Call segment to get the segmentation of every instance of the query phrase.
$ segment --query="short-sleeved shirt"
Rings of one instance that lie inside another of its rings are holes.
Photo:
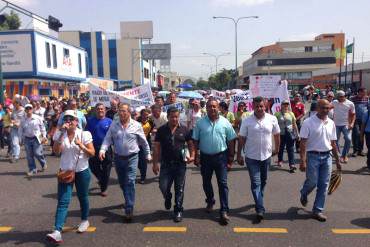
[[[232,125],[234,123],[235,119],[234,114],[231,112],[227,112],[225,116],[223,113],[223,115]]]
[[[365,127],[364,131],[368,133],[370,133],[370,116],[368,111],[366,111],[363,115],[362,119],[362,123],[366,126]]]
[[[161,112],[160,116],[159,118],[155,118],[153,115],[150,117],[154,124],[155,128],[157,128],[157,129],[162,126],[166,124],[168,122],[167,118],[167,114],[165,112]]]
[[[266,113],[262,119],[257,119],[254,114],[244,119],[243,120],[240,129],[239,135],[246,138],[246,141],[244,149],[245,155],[247,158],[256,160],[263,161],[267,159],[272,156],[272,136],[280,133],[279,125],[276,117],[270,114]]]
[[[206,154],[211,155],[219,153],[225,151],[227,148],[227,142],[233,140],[237,137],[234,130],[232,126],[227,119],[221,116],[214,122],[212,122],[207,115],[197,122],[196,126],[193,130],[192,138],[199,142],[199,147],[200,151]]]
[[[58,130],[54,135],[53,139],[54,141],[58,140],[61,134],[65,135],[62,140],[62,152],[60,160],[60,169],[64,171],[67,170],[74,170],[77,172],[81,172],[89,167],[88,159],[89,159],[88,155],[79,148],[77,144],[75,144],[75,138],[79,138],[84,145],[86,145],[92,142],[92,134],[88,131],[83,131],[77,128],[75,132],[75,135],[72,141],[70,143],[67,133],[63,133]]]
[[[182,125],[178,126],[173,134],[172,133],[168,123],[159,128],[156,135],[155,142],[159,142],[161,146],[161,158],[162,162],[167,163],[184,163],[185,147],[185,143],[191,139],[191,134],[190,130],[186,127]]]
[[[275,113],[276,118],[277,118],[280,129],[280,133],[281,135],[285,135],[285,132],[286,128],[289,132],[293,131],[293,124],[297,121],[293,112],[286,112],[283,114],[280,112],[276,112],[278,113]]]
[[[200,108],[197,113],[192,109],[188,112],[187,117],[187,121],[190,122],[190,127],[188,128],[193,129],[195,126],[197,121],[201,119],[203,117],[203,113]]]
[[[300,135],[301,138],[307,139],[307,143],[306,150],[309,151],[326,152],[332,150],[331,141],[337,140],[336,129],[334,121],[329,118],[322,120],[315,115],[313,115],[305,120],[301,126]]]
[[[363,116],[367,111],[369,104],[369,100],[368,96],[362,97],[362,98],[357,95],[353,97],[352,96],[351,100],[354,104],[355,105],[356,117],[357,120],[362,120]]]
[[[298,118],[301,116],[304,116],[305,114],[305,106],[302,102],[298,102],[296,103],[292,101],[291,103],[291,107],[292,111],[297,119]]]
[[[347,99],[343,102],[339,102],[338,100],[334,100],[332,103],[334,107],[334,122],[336,126],[347,126],[349,122],[348,123],[349,112],[354,113],[355,113],[355,107],[353,103]]]
[[[102,119],[99,119],[95,117],[92,117],[88,119],[86,129],[88,131],[92,134],[94,147],[99,148],[102,144],[105,137],[112,122],[112,120],[111,119],[106,117]]]

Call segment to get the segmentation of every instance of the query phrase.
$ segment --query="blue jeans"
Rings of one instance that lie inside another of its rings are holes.
[[[361,153],[363,150],[364,143],[362,142],[361,141],[360,137],[360,133],[362,122],[362,120],[360,119],[356,119],[355,122],[352,132],[352,136],[353,152],[356,153]]]
[[[315,201],[313,207],[313,213],[319,213],[323,211],[326,197],[330,180],[332,167],[332,157],[330,153],[324,154],[318,154],[307,152],[307,158],[306,179],[303,186],[301,190],[301,196],[303,199],[307,199],[307,197],[317,186]]]
[[[349,152],[350,147],[351,143],[351,130],[349,130],[347,126],[336,126],[337,141],[338,153],[339,151],[339,142],[341,134],[342,133],[343,133],[344,139],[345,141],[341,156],[342,157],[346,157]]]
[[[215,172],[217,180],[219,192],[220,204],[221,205],[220,212],[229,212],[228,201],[228,191],[229,191],[227,183],[227,151],[221,153],[213,155],[208,155],[201,153],[200,159],[201,165],[201,173],[203,181],[203,189],[205,193],[206,197],[206,204],[215,204],[214,195],[212,184],[212,178],[213,172]]]
[[[20,153],[20,141],[19,137],[18,128],[11,128],[11,130],[10,134],[11,140],[12,154],[13,158],[18,159],[19,159]]]
[[[27,136],[24,140],[25,147],[26,153],[27,162],[28,162],[29,171],[36,170],[36,168],[35,157],[39,162],[43,168],[46,163],[46,161],[43,152],[43,148],[42,144],[40,144],[36,137],[32,138],[27,138]]]
[[[147,168],[147,164],[146,155],[143,148],[141,146],[140,148],[139,155],[138,166],[140,173],[141,180],[145,180],[146,178]]]
[[[279,162],[283,161],[283,155],[285,147],[286,147],[287,152],[288,156],[289,164],[291,166],[295,164],[294,153],[294,144],[295,140],[292,139],[288,136],[290,135],[284,134],[286,135],[280,135],[280,141],[281,139],[280,146],[278,156],[278,160]]]
[[[135,201],[135,186],[136,172],[138,164],[138,154],[134,155],[128,159],[124,159],[120,158],[120,156],[115,154],[114,157],[115,161],[115,165],[116,171],[121,189],[122,189],[125,200],[125,213],[128,214],[133,212],[134,205]]]
[[[75,179],[74,183],[76,188],[77,195],[80,203],[81,215],[81,220],[87,220],[89,213],[89,201],[88,196],[90,180],[91,178],[90,169],[86,169],[82,171],[75,173]],[[55,218],[55,230],[62,231],[62,229],[66,219],[69,204],[72,197],[73,183],[58,183],[58,201],[56,213]]]
[[[172,199],[171,188],[174,182],[175,200],[174,212],[183,212],[183,204],[184,192],[186,172],[186,164],[182,163],[178,163],[168,164],[162,162],[160,171],[159,180],[159,187],[163,195],[164,199]]]
[[[252,159],[250,159],[246,157],[246,164],[249,171],[250,180],[251,182],[251,189],[252,193],[255,203],[255,209],[257,213],[264,213],[265,211],[264,205],[263,202],[264,193],[264,189],[266,185],[267,178],[269,166],[271,165],[271,157],[263,161],[256,160]]]

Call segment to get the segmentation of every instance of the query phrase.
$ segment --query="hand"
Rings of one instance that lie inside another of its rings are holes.
[[[348,126],[348,130],[352,130],[354,126],[352,125],[354,124],[349,124]]]
[[[68,123],[64,123],[61,127],[60,129],[62,132],[67,130],[69,128],[70,124]]]
[[[157,175],[159,174],[159,169],[160,171],[159,164],[157,163],[153,163],[153,165],[152,169],[154,174]]]
[[[241,155],[237,157],[237,161],[240,166],[244,166],[244,160],[242,156]]]
[[[194,157],[186,157],[186,164],[190,164],[190,163],[194,162],[195,158],[194,160]]]
[[[306,162],[303,162],[301,163],[299,168],[301,172],[305,172],[306,170]]]
[[[232,166],[233,163],[232,162],[228,162],[227,165],[227,169],[230,170]]]
[[[200,160],[199,156],[197,156],[194,161],[194,165],[198,167],[200,166]]]
[[[100,152],[99,154],[99,158],[102,162],[105,158],[105,152]]]
[[[48,139],[44,137],[45,138],[42,138],[41,144],[47,144],[48,143]]]
[[[82,147],[81,146],[83,145],[81,141],[77,136],[75,139],[75,144],[79,146],[81,149]]]
[[[273,150],[272,155],[273,156],[277,155],[278,153],[278,151],[277,150]]]
[[[336,164],[337,170],[340,171],[342,170],[342,167],[338,159],[336,162]]]
[[[150,156],[149,155],[146,159],[147,163],[150,163],[152,161],[152,157]]]

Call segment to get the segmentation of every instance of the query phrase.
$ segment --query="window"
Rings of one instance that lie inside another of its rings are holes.
[[[46,54],[46,64],[49,69],[51,66],[51,57],[50,50],[50,46],[49,42],[45,42]]]
[[[53,68],[57,68],[57,60],[56,45],[54,44],[53,43],[52,48],[53,63]]]
[[[305,48],[305,52],[312,52],[313,51],[313,47],[311,46],[306,46]]]
[[[149,70],[146,68],[144,68],[144,78],[149,79]]]
[[[78,57],[78,59],[79,73],[82,73],[82,66],[81,55],[79,52]]]
[[[69,58],[70,54],[69,56],[69,49],[65,48],[63,50],[63,54],[64,58]]]

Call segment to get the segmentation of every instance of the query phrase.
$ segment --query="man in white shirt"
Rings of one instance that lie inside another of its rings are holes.
[[[347,155],[349,151],[351,143],[351,131],[353,128],[355,121],[355,108],[354,103],[345,98],[345,92],[340,90],[337,93],[337,98],[339,99],[333,101],[332,103],[334,110],[334,121],[336,128],[337,142],[338,152],[339,150],[339,142],[341,133],[343,133],[345,143],[341,155],[340,162],[347,163],[348,159]]]
[[[301,128],[300,135],[301,140],[300,145],[300,152],[301,160],[300,171],[306,171],[306,179],[300,192],[301,196],[300,200],[302,205],[305,207],[308,202],[307,196],[317,187],[315,200],[312,212],[312,217],[317,220],[323,222],[328,218],[321,212],[323,211],[326,197],[330,180],[332,167],[332,153],[336,160],[336,165],[338,170],[341,170],[341,166],[339,160],[338,150],[336,144],[337,138],[335,124],[328,116],[330,109],[330,103],[326,100],[322,99],[318,101],[317,114],[305,120]]]
[[[254,114],[248,117],[243,119],[239,133],[239,140],[237,160],[240,165],[243,165],[244,161],[241,155],[242,148],[244,148],[246,166],[248,167],[251,183],[251,188],[255,204],[255,208],[257,215],[257,221],[260,222],[264,217],[265,209],[263,204],[264,190],[267,179],[267,175],[271,161],[271,157],[278,153],[280,144],[280,130],[277,118],[274,116],[265,112],[266,108],[264,100],[262,97],[257,97],[253,99],[253,104]],[[275,148],[272,152],[272,136],[274,139]]]
[[[46,161],[43,152],[43,148],[42,144],[47,142],[46,134],[46,130],[43,121],[41,117],[33,113],[33,106],[30,104],[26,104],[25,109],[26,114],[20,124],[19,131],[19,136],[25,145],[26,155],[27,160],[29,169],[28,176],[31,176],[37,173],[35,158],[40,162],[43,172],[47,168]]]
[[[157,129],[162,126],[168,122],[167,118],[167,114],[164,112],[162,112],[162,107],[159,105],[155,104],[151,106],[152,113],[150,117],[154,124],[155,129]]]

